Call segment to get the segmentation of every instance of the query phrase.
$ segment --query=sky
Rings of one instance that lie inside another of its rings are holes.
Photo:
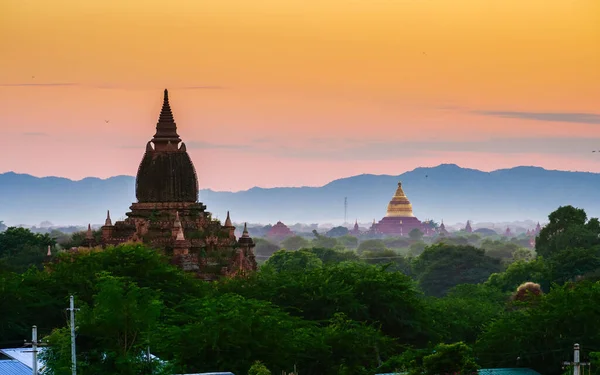
[[[487,171],[521,165],[534,165],[552,169],[600,172],[600,135],[600,1],[592,0],[204,0],[2,0],[0,10],[0,173],[12,171],[40,176],[60,176],[76,179],[91,176],[135,175],[147,142],[154,134],[164,88],[168,88],[178,130],[196,166],[202,188],[237,191],[256,186],[319,186],[337,178],[364,173],[397,175],[417,167],[451,163]]]

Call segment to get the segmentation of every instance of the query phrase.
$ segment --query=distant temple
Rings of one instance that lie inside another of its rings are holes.
[[[473,232],[473,228],[472,230],[471,224],[469,220],[468,219],[464,230],[464,231],[468,233],[472,233]]]
[[[349,234],[353,236],[359,236],[361,233],[357,220],[355,220],[355,223],[352,230],[349,231]]]
[[[512,233],[509,227],[507,225],[507,227],[504,234],[506,234],[504,235],[508,237],[512,236]]]
[[[417,229],[424,233],[427,232],[423,224],[414,216],[411,203],[410,202],[403,191],[401,182],[399,182],[396,192],[388,205],[386,216],[377,223],[373,223],[372,232],[389,235],[406,236],[414,229]]]
[[[254,242],[249,236],[246,226],[241,237],[236,239],[233,226],[228,211],[226,220],[223,225],[208,212],[205,205],[198,201],[198,180],[195,168],[178,133],[169,102],[168,91],[165,89],[163,104],[154,136],[148,143],[136,176],[136,192],[137,202],[132,204],[125,220],[113,223],[108,212],[102,231],[101,241],[97,243],[93,237],[89,225],[85,240],[88,247],[115,245],[126,242],[143,243],[162,252],[171,257],[173,262],[185,270],[197,273],[199,277],[208,280],[213,280],[219,277],[256,270],[257,266],[253,252]]]
[[[273,226],[272,226],[266,236],[269,238],[277,240],[282,240],[292,236],[294,236],[294,232],[289,229],[285,224],[280,221],[279,221]]]
[[[443,219],[441,223],[441,224],[438,230],[438,233],[441,234],[445,235],[449,234],[448,230],[447,230],[443,221]]]

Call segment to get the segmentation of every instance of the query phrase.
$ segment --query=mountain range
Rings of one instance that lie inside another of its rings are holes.
[[[216,217],[224,219],[228,209],[234,222],[266,223],[342,223],[344,219],[344,198],[347,198],[347,220],[352,223],[356,219],[363,223],[382,218],[386,212],[386,206],[396,190],[398,180],[402,181],[404,190],[411,202],[416,216],[421,219],[443,220],[447,223],[463,223],[467,220],[493,222],[524,220],[545,221],[549,213],[562,205],[571,205],[585,209],[590,217],[600,216],[600,173],[547,170],[539,167],[518,167],[487,172],[459,167],[453,164],[443,164],[435,167],[419,168],[397,176],[364,174],[336,180],[320,187],[253,188],[245,191],[228,192],[205,189],[199,191],[200,199]],[[106,215],[106,210],[110,210],[113,220],[122,218],[135,198],[135,178],[130,176],[118,176],[105,179],[90,177],[78,181],[57,177],[39,177],[9,172],[0,174],[0,219],[10,225],[33,224],[48,220],[57,225],[102,224]]]

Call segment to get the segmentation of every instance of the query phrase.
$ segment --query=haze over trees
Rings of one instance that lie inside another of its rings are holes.
[[[78,365],[82,374],[166,374],[211,371],[231,371],[237,374],[279,374],[297,369],[299,374],[367,374],[406,371],[413,375],[471,374],[479,368],[527,367],[548,375],[562,375],[562,362],[571,358],[573,342],[582,344],[584,358],[592,360],[592,369],[600,364],[600,321],[596,304],[600,299],[600,226],[596,218],[588,219],[584,211],[567,205],[549,214],[549,223],[539,235],[534,252],[510,240],[462,234],[431,239],[419,237],[357,240],[354,247],[345,247],[352,236],[330,237],[315,232],[311,238],[288,238],[280,244],[264,242],[272,250],[264,259],[258,273],[206,284],[170,265],[160,254],[141,245],[126,244],[100,251],[58,252],[62,245],[78,245],[78,234],[57,240],[48,235],[39,235],[22,228],[7,228],[0,236],[0,346],[20,346],[34,323],[50,345],[44,355],[51,375],[70,374],[69,332],[64,311],[71,293],[77,299]],[[148,362],[143,354],[148,349],[161,360]],[[48,244],[53,250],[51,257],[46,256]],[[285,244],[296,249],[281,249]]]

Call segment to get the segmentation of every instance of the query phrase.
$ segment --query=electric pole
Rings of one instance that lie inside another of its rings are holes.
[[[347,221],[347,197],[345,197],[344,200],[344,225],[346,225]]]
[[[75,311],[77,311],[80,309],[75,309],[74,304],[74,298],[71,294],[70,299],[70,307],[66,310],[70,312],[70,320],[71,342],[71,351],[72,371],[72,375],[76,375],[76,343],[75,338],[76,340],[75,329]]]
[[[573,366],[573,375],[581,375],[581,366],[590,366],[590,362],[580,362],[580,347],[578,343],[574,344],[574,349],[573,362],[571,362],[567,361],[563,362],[563,366]]]
[[[37,337],[37,326],[33,325],[35,326],[32,326],[32,340],[30,343],[26,342],[25,341],[25,345],[31,345],[32,349],[31,351],[25,351],[28,352],[32,352],[33,356],[32,357],[32,374],[34,375],[38,375],[38,362],[37,358],[38,348],[40,346],[44,346],[45,344],[41,342],[38,342]]]

